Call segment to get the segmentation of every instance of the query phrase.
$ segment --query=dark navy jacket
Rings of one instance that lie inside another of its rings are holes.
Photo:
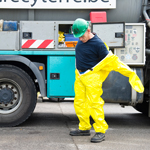
[[[99,37],[95,34],[93,38],[89,40],[85,43],[83,43],[83,42],[79,40],[77,44],[75,49],[76,53],[76,66],[78,70],[86,70],[91,68],[101,61],[102,59],[106,57],[106,56],[109,52],[106,47],[105,45]]]

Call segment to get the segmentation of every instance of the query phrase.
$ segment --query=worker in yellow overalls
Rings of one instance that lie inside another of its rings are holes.
[[[89,24],[86,20],[79,18],[75,20],[72,29],[73,29],[73,33],[75,37],[79,37],[78,43],[75,49],[76,53],[76,67],[75,94],[74,105],[75,111],[79,119],[79,129],[71,131],[70,134],[72,136],[89,136],[91,127],[90,120],[90,116],[93,118],[94,122],[93,126],[96,133],[91,139],[91,142],[101,142],[105,137],[105,133],[108,128],[108,124],[106,122],[104,118],[104,112],[103,108],[104,102],[101,96],[103,92],[102,85],[105,80],[111,71],[116,71],[129,78],[129,82],[134,90],[140,93],[144,92],[144,88],[139,78],[134,71],[127,66],[127,65],[120,61],[118,57],[111,52],[108,47],[96,34],[92,33],[90,29]]]

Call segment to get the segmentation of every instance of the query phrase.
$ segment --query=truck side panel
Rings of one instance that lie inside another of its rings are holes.
[[[47,59],[47,79],[47,96],[50,97],[74,97],[74,90],[75,72],[75,56],[48,56]]]

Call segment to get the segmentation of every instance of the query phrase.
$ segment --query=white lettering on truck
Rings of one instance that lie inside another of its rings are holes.
[[[0,8],[53,8],[51,9],[58,8],[65,9],[65,8],[69,9],[70,8],[115,8],[116,6],[116,0],[39,0],[41,1],[35,0],[0,0]],[[110,3],[106,5],[106,3]],[[92,6],[89,5],[93,4],[92,5]],[[81,5],[85,5],[83,6],[81,6]],[[44,5],[46,4],[47,6]],[[79,7],[79,3],[80,5]]]

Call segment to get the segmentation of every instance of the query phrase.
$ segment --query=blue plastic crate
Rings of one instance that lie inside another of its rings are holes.
[[[64,34],[65,37],[74,37],[73,34]]]
[[[80,38],[76,38],[72,35],[74,34],[64,34],[65,37],[65,41],[78,41],[79,39]]]
[[[18,29],[18,25],[17,21],[4,21],[3,24],[3,31],[17,31]]]

